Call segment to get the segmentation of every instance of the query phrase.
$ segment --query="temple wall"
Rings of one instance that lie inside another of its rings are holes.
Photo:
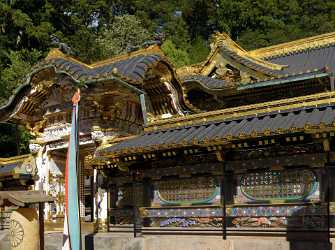
[[[265,163],[242,161],[230,162],[226,163],[226,173],[222,172],[223,163],[202,163],[194,164],[185,162],[185,165],[159,167],[155,166],[144,170],[134,182],[131,176],[120,178],[112,178],[111,182],[115,184],[110,192],[112,200],[117,201],[112,205],[111,224],[134,224],[133,208],[134,204],[139,213],[137,217],[141,219],[142,227],[165,228],[169,227],[192,228],[222,228],[224,216],[226,226],[230,228],[259,230],[266,229],[315,230],[327,230],[328,224],[327,197],[327,188],[326,159],[322,153],[289,157],[274,157],[267,160],[269,166],[273,161],[277,164],[275,168],[264,168]],[[226,209],[224,214],[222,205],[225,200]],[[334,213],[334,209],[330,208],[330,217]]]

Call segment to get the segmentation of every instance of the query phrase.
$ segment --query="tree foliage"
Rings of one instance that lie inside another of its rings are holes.
[[[88,0],[0,0],[0,101],[6,99],[19,84],[35,62],[45,56],[50,49],[60,43],[66,44],[70,48],[70,52],[81,60],[89,63],[138,48],[144,43],[158,37],[163,38],[162,49],[176,66],[181,66],[200,62],[205,59],[209,51],[209,45],[210,35],[215,31],[226,32],[243,47],[247,49],[252,49],[328,32],[334,31],[335,23],[335,2],[331,0],[194,0],[98,0],[94,1]],[[7,130],[1,126],[0,131],[5,137],[0,136],[0,145],[8,145]],[[7,151],[16,154],[11,148]]]
[[[161,47],[163,51],[166,55],[171,61],[174,64],[178,67],[184,66],[189,64],[190,62],[189,56],[187,52],[179,47],[179,50],[171,40],[166,40]]]
[[[139,49],[146,42],[153,38],[147,29],[144,28],[140,20],[136,16],[127,14],[120,16],[116,16],[112,24],[104,29],[101,34],[97,39],[97,46],[100,48],[101,58],[105,58],[110,57],[127,52],[133,50]]]
[[[9,61],[8,66],[3,69],[1,73],[0,80],[0,101],[3,102],[7,99],[5,98],[10,95],[13,91],[22,81],[26,76],[30,73],[32,65],[38,61],[41,57],[42,53],[38,50],[34,49],[30,51],[26,49],[23,49],[19,51],[14,51],[10,50],[7,56]]]

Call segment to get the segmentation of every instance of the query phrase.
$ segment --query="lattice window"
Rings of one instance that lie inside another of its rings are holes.
[[[194,178],[190,179],[182,179],[176,180],[160,181],[155,183],[156,189],[158,191],[160,199],[168,203],[178,203],[176,202],[186,203],[205,202],[210,200],[214,198],[218,193],[218,181],[214,178]]]
[[[241,176],[240,181],[240,185],[242,193],[249,198],[255,200],[269,200],[273,199],[296,200],[300,200],[305,198],[315,189],[317,184],[317,180],[315,175],[312,171],[308,170],[294,170],[292,171],[269,171],[265,172],[251,173]]]

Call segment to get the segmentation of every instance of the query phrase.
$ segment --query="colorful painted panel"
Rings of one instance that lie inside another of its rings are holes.
[[[174,217],[221,217],[222,215],[222,208],[218,207],[198,208],[181,208],[175,207],[177,208],[147,208],[141,209],[141,215],[142,217],[153,218],[158,218],[167,217],[165,218]]]
[[[277,200],[293,201],[298,200],[304,200],[318,189],[318,182],[315,174],[310,170],[292,170],[288,171],[271,171],[251,173],[245,174],[240,177],[240,185],[239,185],[241,193],[248,199],[252,201]]]
[[[151,225],[151,226],[156,227],[186,227],[184,228],[193,227],[217,227],[222,228],[222,218],[171,218],[159,219],[157,218],[152,220]]]
[[[295,216],[318,215],[327,215],[327,207],[318,205],[309,205],[303,206],[265,206],[243,207],[239,207],[227,208],[227,215],[234,217],[279,217]]]
[[[227,208],[227,216],[234,217],[287,217],[296,216],[319,215],[327,215],[327,207],[318,205],[300,205],[298,206],[263,206],[235,207]],[[141,216],[149,218],[168,217],[222,217],[222,207],[197,207],[181,208],[177,207],[171,208],[141,208]]]
[[[283,228],[287,227],[305,229],[323,229],[326,227],[327,217],[327,207],[319,205],[301,205],[299,206],[261,206],[237,207],[227,208],[227,226],[240,228],[241,227]],[[222,218],[223,212],[221,207],[177,208],[179,207],[169,208],[142,208],[140,214],[142,218],[150,218],[151,222],[151,226],[168,227],[222,227]]]
[[[161,205],[174,205],[197,204],[205,204],[218,203],[220,200],[220,190],[219,183],[217,179],[213,177],[197,177],[199,178],[185,179],[180,179],[163,181],[159,181],[155,183],[155,196],[154,203]]]
[[[236,227],[246,227],[244,228],[252,227],[281,228],[310,229],[325,229],[327,225],[327,206],[317,205],[308,205],[304,206],[268,206],[246,207],[236,207],[227,209],[227,213],[229,217],[229,226]]]

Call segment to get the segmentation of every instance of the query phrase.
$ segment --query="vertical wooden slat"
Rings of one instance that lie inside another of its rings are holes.
[[[135,194],[136,190],[136,185],[135,181],[136,183],[135,173],[133,173],[132,178],[132,189],[133,195],[132,193],[133,205],[133,234],[135,239],[137,237],[136,226],[137,217],[136,204]]]
[[[39,203],[39,227],[40,243],[40,250],[44,250],[44,203]]]
[[[226,172],[226,165],[224,161],[223,160],[222,172],[223,170],[222,179],[221,186],[222,186],[221,190],[222,194],[222,203],[223,207],[222,216],[222,223],[223,239],[226,240],[227,238],[227,227],[226,212],[227,192],[226,187],[227,189],[226,181],[227,183]]]

